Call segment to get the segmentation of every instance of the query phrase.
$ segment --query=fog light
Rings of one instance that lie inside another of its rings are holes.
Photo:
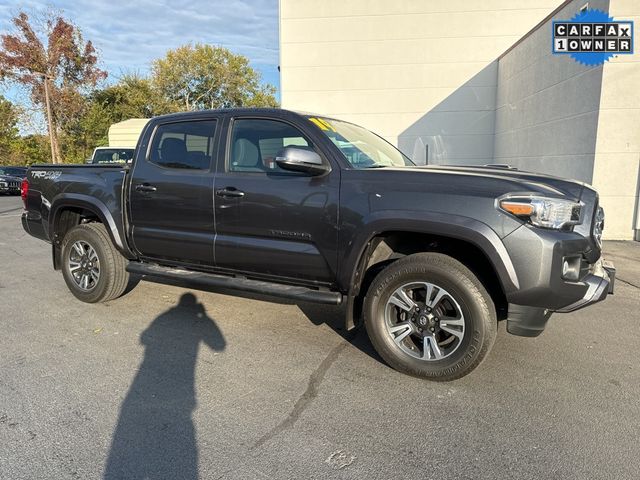
[[[562,267],[562,278],[568,280],[572,281],[576,281],[579,279],[580,271],[580,266],[581,260],[580,256],[575,256],[571,257],[564,257]]]

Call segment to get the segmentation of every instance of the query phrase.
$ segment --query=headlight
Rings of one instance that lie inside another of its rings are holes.
[[[594,220],[593,235],[597,243],[600,248],[602,247],[602,238],[604,226],[604,222],[605,218],[604,211],[602,207],[598,207]]]
[[[521,218],[526,219],[533,225],[538,227],[554,229],[568,229],[573,226],[581,223],[582,204],[578,202],[562,199],[534,196],[510,196],[499,199],[499,204],[500,208],[505,211]]]

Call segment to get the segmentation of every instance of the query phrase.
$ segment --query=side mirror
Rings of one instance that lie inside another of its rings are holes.
[[[278,166],[285,170],[301,172],[313,175],[320,175],[330,171],[329,166],[325,164],[320,156],[314,151],[299,147],[292,146],[284,148],[277,153],[275,160]]]

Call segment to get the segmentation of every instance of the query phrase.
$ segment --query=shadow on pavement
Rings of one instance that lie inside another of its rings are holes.
[[[346,314],[345,310],[346,306],[332,306],[308,303],[298,303],[297,306],[312,323],[316,325],[325,324],[351,344],[353,346],[373,359],[386,365],[386,363],[377,353],[370,342],[365,330],[364,326],[359,326],[355,331],[347,331],[344,326]]]
[[[141,335],[140,340],[145,347],[145,355],[121,408],[104,473],[104,479],[134,479],[178,478],[187,480],[198,478],[198,452],[191,414],[196,405],[194,378],[198,351],[201,343],[216,351],[224,350],[226,343],[221,331],[192,293],[184,293],[176,306],[159,315]]]
[[[375,351],[368,338],[365,329],[361,327],[354,331],[346,331],[344,327],[345,311],[345,305],[333,306],[309,303],[286,299],[265,295],[221,288],[208,287],[199,289],[207,292],[284,305],[296,305],[312,324],[317,325],[325,324],[343,338],[361,351],[375,360],[386,365],[384,361]],[[184,288],[190,288],[188,282],[179,280],[154,278],[149,280],[156,283]]]

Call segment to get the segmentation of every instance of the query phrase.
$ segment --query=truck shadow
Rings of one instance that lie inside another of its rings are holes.
[[[376,361],[386,364],[373,348],[363,327],[349,332],[344,328],[345,306],[331,306],[291,300],[265,295],[221,288],[202,288],[198,290],[207,292],[284,305],[296,305],[313,325],[326,325],[352,345]],[[190,288],[187,282],[175,279],[162,279],[158,278],[151,281],[157,283],[185,288]]]
[[[346,305],[334,306],[306,303],[297,303],[296,305],[309,320],[315,325],[325,324],[356,348],[370,357],[374,360],[387,365],[375,350],[369,340],[364,327],[361,327],[351,331],[347,331],[344,326],[346,313],[345,311]]]
[[[198,352],[201,343],[216,351],[224,351],[226,343],[222,333],[212,318],[208,316],[204,307],[191,292],[181,295],[179,303],[157,317],[140,336],[140,341],[145,347],[144,358],[121,406],[118,422],[114,432],[104,474],[104,479],[124,479],[171,478],[198,479],[198,452],[194,427],[191,415],[196,405],[194,378]]]

